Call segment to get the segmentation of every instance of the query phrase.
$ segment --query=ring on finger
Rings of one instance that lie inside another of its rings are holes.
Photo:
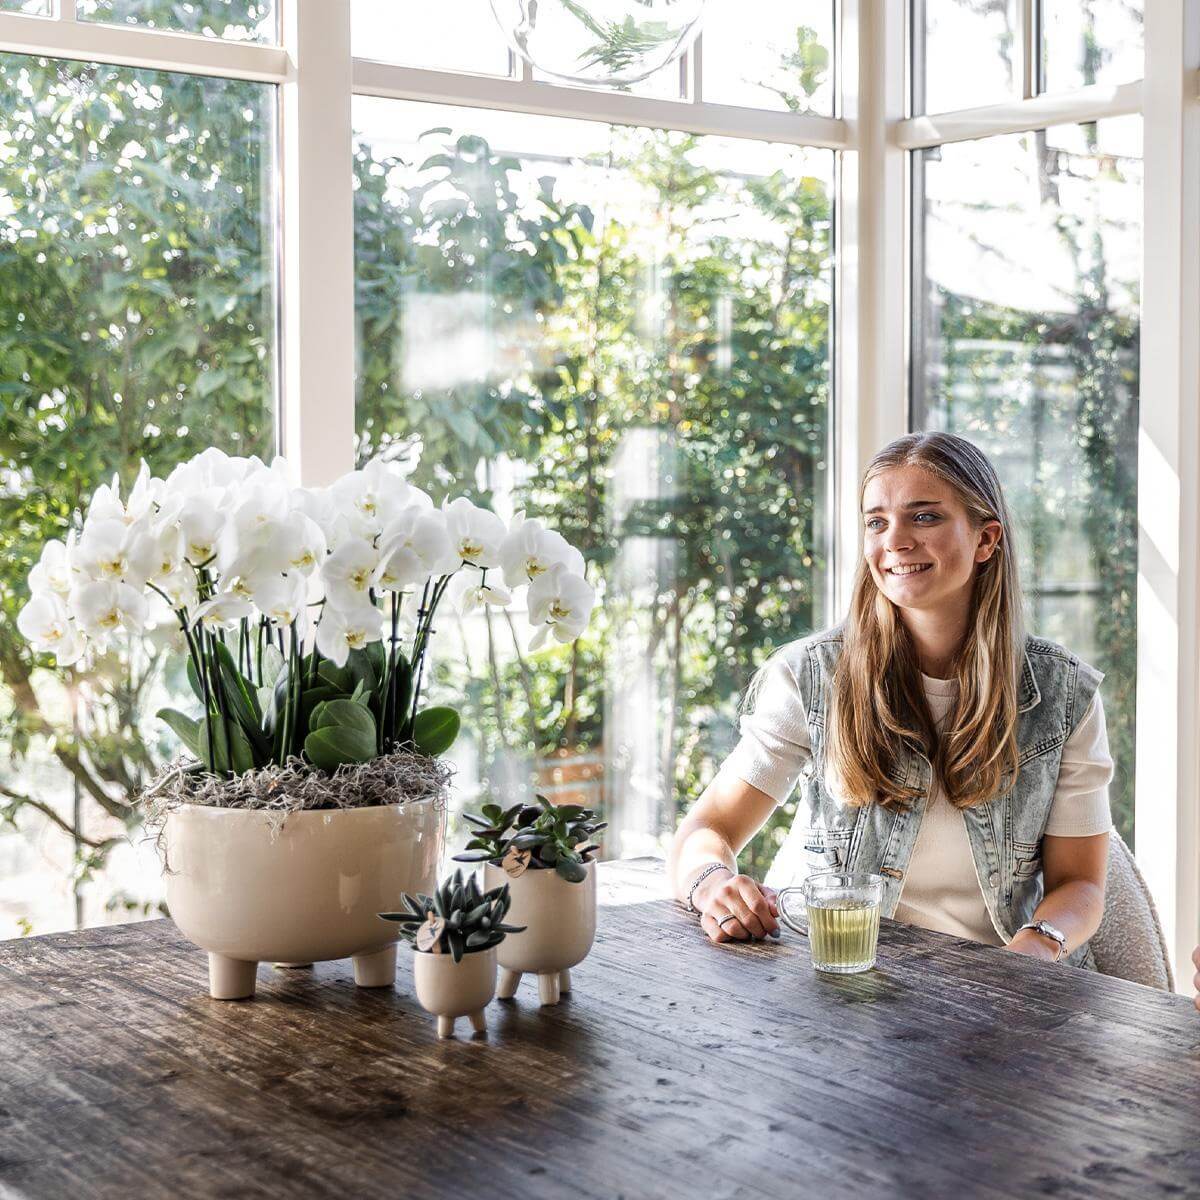
[[[717,921],[717,926],[723,928],[727,922],[737,920],[739,919],[736,914],[731,913]]]

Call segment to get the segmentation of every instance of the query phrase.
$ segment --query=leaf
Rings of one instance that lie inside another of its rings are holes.
[[[495,856],[491,850],[473,851],[459,853],[453,856],[453,861],[475,863],[489,861]]]
[[[426,709],[417,714],[413,729],[413,741],[419,751],[431,757],[435,757],[445,752],[453,743],[457,737],[461,723],[459,715],[454,709],[443,706]]]
[[[367,735],[343,726],[321,728],[308,734],[304,742],[304,750],[312,764],[332,774],[341,764],[368,762],[376,756],[376,745],[374,733]]]
[[[188,751],[197,758],[201,758],[200,722],[170,708],[163,708],[158,711],[157,715],[160,720],[164,721],[181,740]]]
[[[349,695],[354,687],[354,676],[349,666],[339,667],[329,659],[322,659],[318,667],[318,677],[335,690],[339,695]]]
[[[327,728],[334,728],[352,731],[374,739],[376,735],[376,726],[374,718],[368,709],[350,699],[339,698],[322,702],[312,711],[309,728],[310,733]]]
[[[576,883],[583,882],[587,877],[587,871],[585,867],[566,858],[559,858],[555,868],[560,877],[569,882]]]

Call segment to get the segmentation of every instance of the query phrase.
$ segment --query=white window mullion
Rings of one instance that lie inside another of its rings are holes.
[[[889,127],[905,115],[906,41],[903,6],[890,0],[844,0],[842,10],[843,110],[855,148],[842,154],[839,177],[837,331],[835,337],[834,469],[836,522],[833,613],[846,611],[861,536],[857,490],[863,469],[880,446],[907,431],[906,256],[908,210],[905,153],[888,135]]]
[[[1135,822],[1137,855],[1162,917],[1180,991],[1190,991],[1189,953],[1200,938],[1200,654],[1200,357],[1196,333],[1200,325],[1200,107],[1195,100],[1195,72],[1200,63],[1200,5],[1191,0],[1157,0],[1146,6],[1144,265],[1142,300],[1138,478],[1139,553],[1137,627],[1137,752]]]
[[[281,295],[282,357],[281,419],[283,449],[299,482],[309,485],[326,484],[353,465],[354,409],[354,277],[350,21],[350,0],[325,0],[322,4],[285,0],[283,11],[284,44],[288,55],[288,76],[281,89],[282,233]]]

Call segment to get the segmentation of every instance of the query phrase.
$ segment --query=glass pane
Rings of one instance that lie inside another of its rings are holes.
[[[27,576],[45,541],[62,537],[74,509],[116,471],[127,489],[142,457],[159,476],[210,444],[241,454],[272,452],[276,299],[272,215],[274,88],[255,83],[0,55],[0,596],[0,854],[0,937],[15,936],[25,920],[38,932],[137,916],[160,896],[158,860],[146,843],[125,843],[125,799],[136,794],[173,747],[154,714],[182,684],[182,662],[153,637],[130,658],[113,653],[95,674],[65,684],[12,633],[16,612],[28,599]],[[81,834],[76,840],[13,794],[45,805]]]
[[[781,4],[776,0],[716,0],[708,5],[703,28],[703,96],[706,101],[775,110],[831,116],[833,103],[834,6],[826,0],[806,0],[801,4]]]
[[[590,628],[574,646],[531,655],[525,614],[448,617],[439,632],[439,684],[466,709],[455,780],[458,804],[541,790],[601,805],[612,823],[608,854],[654,848],[733,746],[738,697],[769,650],[823,623],[827,549],[825,508],[829,389],[830,235],[833,156],[827,152],[556,119],[364,99],[355,102],[359,457],[418,438],[424,447],[416,478],[436,496],[465,491],[507,515],[521,509],[542,518],[584,551],[599,600]],[[771,859],[783,810],[750,856],[760,869]]]
[[[1138,80],[1144,75],[1143,0],[1070,0],[1042,0],[1043,42],[1043,91],[1060,92],[1092,84],[1118,84]]]
[[[1115,823],[1125,837],[1132,836],[1136,659],[1137,451],[1142,194],[1141,117],[946,146],[924,157],[924,283],[917,344],[916,427],[949,429],[976,440],[996,461],[1018,519],[1030,630],[1064,643],[1107,674],[1102,688],[1116,773],[1111,792]]]
[[[233,41],[275,43],[279,41],[275,0],[144,0],[78,0],[78,19],[114,24],[128,24],[175,32],[181,32]]]
[[[509,52],[486,0],[441,0],[437,5],[397,4],[395,0],[352,0],[351,19],[352,54],[357,57],[425,68],[507,76],[509,72]]]
[[[0,12],[16,12],[28,15],[51,16],[51,7],[50,0],[0,0]]]
[[[922,0],[915,11],[924,13],[925,78],[915,80],[914,111],[934,113],[1001,102],[1020,94],[1021,54],[1017,39],[1016,0]]]

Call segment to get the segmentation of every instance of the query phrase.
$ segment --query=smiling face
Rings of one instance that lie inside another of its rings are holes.
[[[954,608],[964,612],[969,606],[977,565],[993,556],[1003,529],[997,520],[977,526],[951,486],[922,467],[908,465],[884,470],[869,481],[863,496],[864,556],[878,589],[899,608],[932,612]]]

